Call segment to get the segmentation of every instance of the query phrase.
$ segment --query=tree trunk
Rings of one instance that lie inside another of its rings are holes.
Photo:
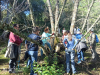
[[[54,26],[54,22],[53,15],[51,7],[50,0],[47,0],[47,3],[49,11],[50,18],[51,26],[51,30],[53,34],[55,31]]]
[[[33,26],[35,26],[34,17],[32,11],[32,6],[29,0],[27,0],[28,4],[29,4],[30,14]]]
[[[57,22],[55,24],[55,30],[56,28],[59,32],[59,21],[62,13],[67,0],[64,0],[63,5],[61,9],[60,13],[57,20],[56,19]]]
[[[59,13],[59,0],[56,0],[56,5],[55,18],[55,31],[57,37],[58,35],[59,23],[57,24]]]
[[[77,12],[79,3],[80,0],[76,0],[74,4],[74,7],[72,16],[72,20],[70,30],[71,34],[73,34],[74,33],[74,29],[76,17]]]
[[[87,20],[89,16],[91,10],[95,0],[92,0],[92,2],[88,10],[88,12],[84,21],[84,22],[81,32],[82,32],[87,22]]]

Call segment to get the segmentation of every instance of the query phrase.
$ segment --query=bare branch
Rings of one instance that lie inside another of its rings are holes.
[[[88,12],[84,21],[84,22],[81,32],[82,32],[87,22],[87,20],[89,16],[91,10],[95,0],[92,0],[92,2],[88,10]]]

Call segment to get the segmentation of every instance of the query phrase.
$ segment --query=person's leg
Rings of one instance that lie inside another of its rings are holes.
[[[75,57],[75,52],[71,52],[70,56],[71,58],[71,65],[73,74],[77,73],[76,72],[75,63],[74,61]]]
[[[68,52],[66,52],[65,56],[66,54],[66,64],[67,68],[66,66],[66,72],[69,73],[70,69],[70,53]]]
[[[47,45],[50,49],[51,51],[52,49],[49,42],[46,43]]]
[[[36,61],[37,61],[37,59],[38,51],[29,51],[29,54],[31,58],[31,71],[30,75],[33,75],[34,74],[33,67],[33,62]]]
[[[77,64],[80,64],[81,62],[81,52],[77,52],[78,61]]]
[[[13,50],[15,58],[11,59],[10,58],[9,65],[9,71],[10,73],[14,71],[13,70],[16,68],[17,64],[18,54],[18,46],[14,44],[12,45],[11,46],[14,51]]]
[[[95,48],[97,47],[94,45],[91,50],[92,50],[92,59],[95,60],[97,59],[97,54]]]
[[[24,61],[27,60],[28,56],[29,58],[28,53],[28,49],[25,53],[24,57]]]
[[[81,61],[84,61],[84,54],[82,50],[81,51]]]
[[[31,62],[30,58],[29,60],[28,58],[27,65],[27,67],[28,69]]]
[[[9,65],[9,73],[12,73],[13,71],[15,60],[15,58],[11,59],[10,58]]]

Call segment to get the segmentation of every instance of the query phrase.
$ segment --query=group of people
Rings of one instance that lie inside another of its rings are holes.
[[[70,65],[69,63],[71,59],[71,65],[73,74],[77,73],[76,72],[75,64],[74,60],[75,56],[75,47],[77,51],[78,60],[77,64],[80,64],[82,60],[83,61],[85,60],[84,57],[84,53],[82,52],[86,51],[87,47],[86,42],[85,44],[85,39],[79,40],[81,39],[83,35],[80,31],[80,29],[79,29],[76,31],[78,32],[73,35],[68,31],[67,30],[63,30],[62,42],[65,48],[66,62],[66,71],[68,75],[70,71]],[[15,68],[16,68],[18,57],[19,59],[20,49],[20,45],[23,41],[23,39],[16,35],[12,32],[10,32],[9,39],[8,49],[7,49],[6,53],[6,57],[9,57],[10,58],[9,65],[9,73],[13,73]],[[30,42],[26,40],[25,43],[25,44],[27,51],[26,50],[24,59],[25,61],[28,57],[29,59],[27,63],[27,68],[31,63],[31,70],[30,75],[35,75],[33,69],[33,62],[36,61],[37,63],[38,52],[38,48],[39,48],[37,44],[33,43]],[[40,37],[39,35],[40,31],[39,27],[33,27],[32,30],[32,34],[29,34],[28,37],[31,38],[31,39],[36,41],[40,44],[44,46],[45,44],[51,49],[49,50],[54,50],[51,47],[49,41],[48,43],[48,38],[49,40],[51,36],[55,34],[53,33],[54,34],[49,34],[49,29],[47,26],[44,30],[43,34]],[[95,49],[96,44],[95,41],[95,37],[92,29],[90,32],[91,33],[89,38],[90,46],[90,47],[92,51],[92,57],[94,60],[96,52]],[[17,30],[19,30],[19,26],[18,24],[14,24],[13,27]],[[43,51],[41,48],[41,56],[43,55]],[[94,42],[93,40],[94,38]]]
[[[90,35],[88,39],[87,39],[89,44],[91,45],[88,47],[86,43],[86,39],[84,37],[83,39],[83,34],[81,33],[79,28],[77,26],[77,29],[75,33],[74,34],[73,36],[69,31],[63,30],[63,35],[62,40],[63,38],[63,44],[65,47],[66,62],[66,71],[68,75],[70,71],[70,63],[69,65],[71,59],[71,63],[72,73],[75,74],[76,73],[75,62],[74,63],[75,55],[75,49],[76,47],[78,61],[77,64],[79,64],[83,62],[81,61],[85,61],[84,56],[84,52],[89,48],[91,49],[92,55],[92,60],[96,60],[96,58],[97,54],[95,49],[96,47],[96,34],[92,31],[94,31],[93,28],[90,30]]]

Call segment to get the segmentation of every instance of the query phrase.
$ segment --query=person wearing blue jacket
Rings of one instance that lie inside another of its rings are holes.
[[[33,62],[36,61],[37,63],[38,50],[38,45],[34,43],[30,43],[28,49],[29,50],[28,53],[31,64],[31,70],[30,75],[34,75],[33,66]],[[33,33],[28,36],[30,38],[36,41],[40,44],[42,44],[42,41],[40,36],[39,35],[40,31],[39,27],[33,27],[33,31],[32,29]]]
[[[84,60],[84,55],[83,51],[84,53],[87,49],[87,46],[85,40],[85,38],[84,38],[77,44],[76,48],[77,52],[78,60],[77,64],[80,64],[82,60],[83,62]],[[79,30],[76,35],[75,35],[77,40],[79,41],[82,37],[83,36],[81,32]]]
[[[66,67],[67,65],[66,70],[68,75],[70,71],[70,63],[69,65],[71,59],[71,65],[73,74],[77,73],[76,72],[75,63],[74,61],[75,57],[75,47],[77,43],[77,39],[73,38],[71,34],[69,33],[67,37],[63,40],[63,43],[65,47],[66,61]]]

